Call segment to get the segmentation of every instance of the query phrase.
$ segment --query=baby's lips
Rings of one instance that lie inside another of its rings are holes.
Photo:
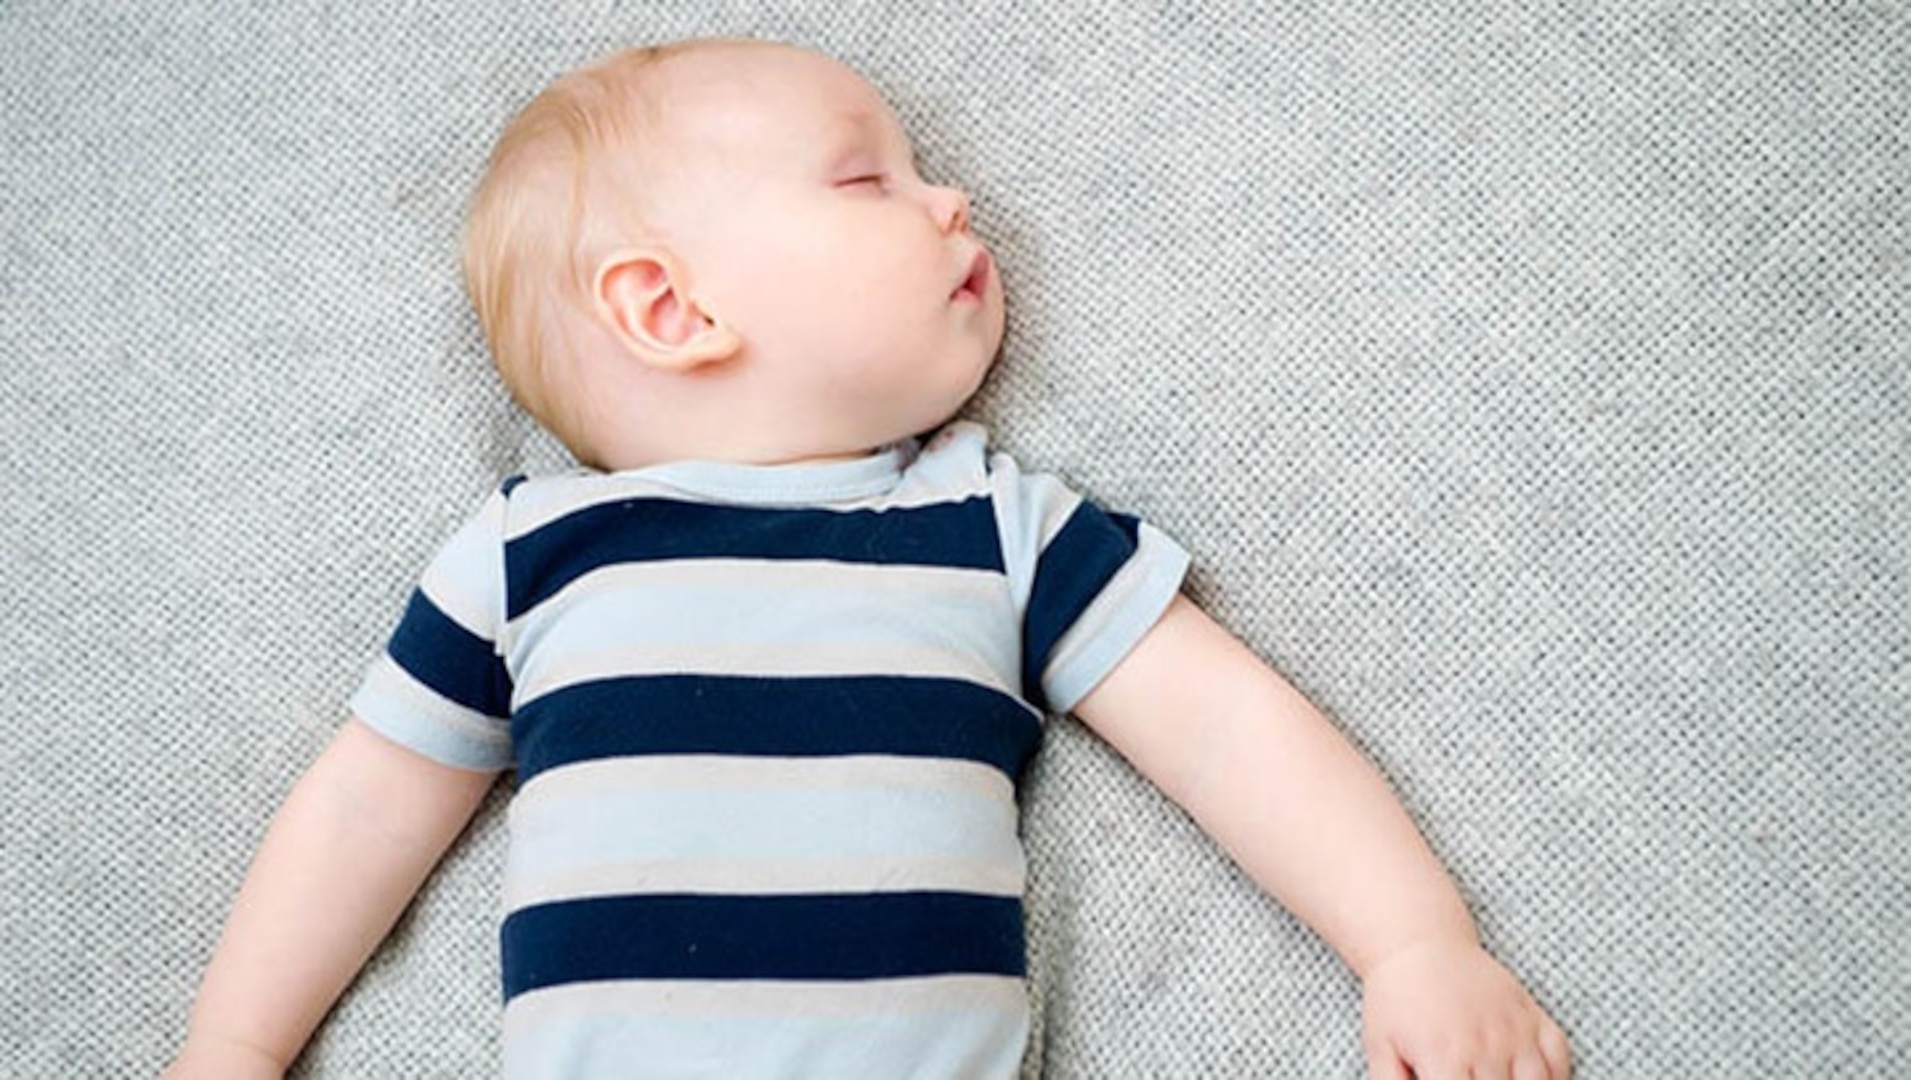
[[[952,298],[959,298],[965,294],[979,299],[985,293],[993,267],[992,259],[986,249],[978,248],[971,260],[968,273],[952,295]]]

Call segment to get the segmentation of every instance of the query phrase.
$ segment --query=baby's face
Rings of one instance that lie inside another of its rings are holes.
[[[917,174],[908,137],[881,95],[856,73],[820,55],[789,48],[750,48],[690,59],[671,74],[662,115],[672,156],[661,232],[688,270],[691,292],[743,340],[742,362],[757,366],[750,393],[770,394],[780,413],[801,426],[791,452],[814,456],[859,452],[942,423],[977,389],[1000,345],[1004,323],[1002,287],[991,258],[969,229],[969,199],[953,188],[930,185]]]

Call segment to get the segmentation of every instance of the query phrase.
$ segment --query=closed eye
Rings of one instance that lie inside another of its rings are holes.
[[[845,188],[860,187],[880,187],[885,183],[887,178],[884,174],[867,174],[850,177],[837,181],[836,186]]]

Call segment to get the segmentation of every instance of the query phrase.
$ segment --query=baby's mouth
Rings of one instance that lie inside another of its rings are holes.
[[[952,294],[952,299],[972,298],[978,300],[984,295],[992,270],[992,259],[986,250],[978,249],[970,264],[969,273]]]

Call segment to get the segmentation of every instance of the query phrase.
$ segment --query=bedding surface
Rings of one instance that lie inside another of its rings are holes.
[[[1584,1077],[1901,1076],[1911,1065],[1911,186],[1911,12],[1904,4],[1072,3],[282,3],[16,0],[0,6],[0,429],[9,476],[1,589],[0,1073],[21,1077],[151,1076],[178,1043],[198,975],[274,805],[334,730],[430,552],[501,476],[566,462],[507,402],[461,295],[453,256],[464,198],[505,117],[554,75],[611,48],[693,34],[748,34],[820,46],[869,73],[914,130],[926,174],[967,188],[1010,291],[1010,333],[998,369],[968,412],[1022,461],[1164,527],[1194,555],[1190,594],[1308,692],[1385,771],[1463,888],[1490,943],[1567,1027]],[[1024,788],[1036,1033],[1028,1074],[1058,1077],[1360,1077],[1358,984],[1330,953],[1090,735],[1058,718]],[[310,1077],[469,1077],[495,1069],[502,789],[328,1022],[297,1070]]]

